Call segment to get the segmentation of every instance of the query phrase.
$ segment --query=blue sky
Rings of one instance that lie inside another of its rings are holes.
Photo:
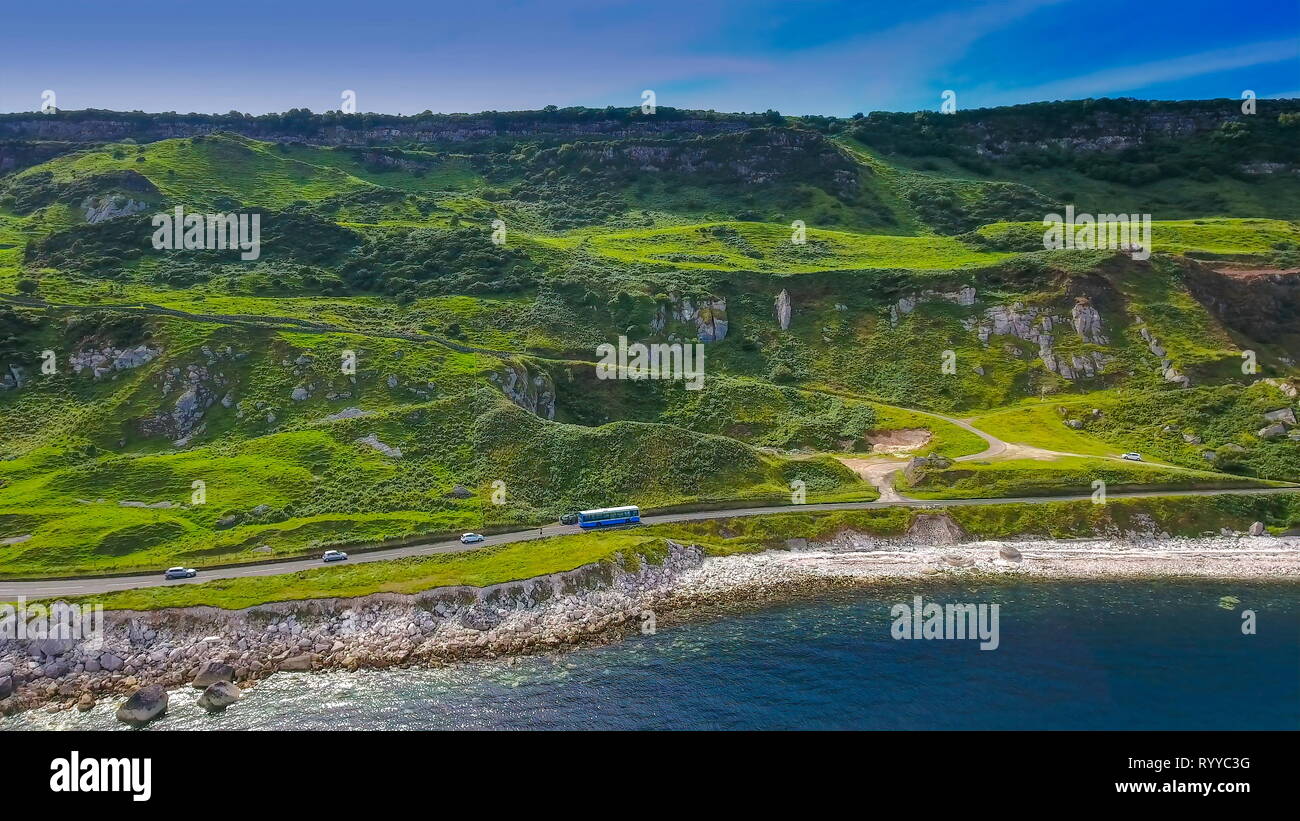
[[[1168,99],[1238,97],[1248,88],[1261,97],[1300,97],[1300,2],[1292,0],[1006,0],[999,2],[845,2],[841,0],[644,0],[632,3],[591,0],[414,2],[299,0],[110,3],[106,2],[9,3],[0,53],[0,111],[37,110],[43,89],[55,90],[58,107],[260,113],[304,106],[318,112],[338,108],[342,90],[355,89],[359,110],[404,113],[527,109],[546,105],[639,106],[642,89],[654,89],[659,105],[718,110],[847,115],[858,111],[935,109],[945,88],[955,90],[960,108],[1103,96],[1129,96]]]

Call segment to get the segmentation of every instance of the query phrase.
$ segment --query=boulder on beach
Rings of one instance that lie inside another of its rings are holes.
[[[1020,551],[1011,545],[1001,545],[998,549],[998,555],[1002,560],[1018,562],[1022,560],[1022,555]]]
[[[950,566],[957,567],[968,567],[974,565],[974,560],[969,557],[960,555],[950,555],[943,556],[943,561]]]
[[[197,689],[205,689],[216,682],[233,682],[235,674],[233,667],[220,661],[214,660],[202,662],[191,686]]]
[[[955,545],[970,539],[962,527],[947,514],[938,513],[920,513],[915,516],[906,534],[909,540],[931,545]]]
[[[4,676],[0,678],[0,700],[8,698],[14,692],[14,686],[12,676]]]
[[[1262,522],[1256,521],[1250,527],[1248,532],[1250,536],[1261,536],[1266,535],[1267,531],[1265,526]]]
[[[68,675],[71,671],[71,667],[67,662],[61,661],[55,661],[45,665],[41,670],[42,675],[50,679],[59,679]]]
[[[286,672],[298,672],[311,670],[315,657],[313,653],[304,653],[298,655],[289,657],[278,663],[278,670]]]
[[[142,727],[166,713],[169,697],[167,692],[161,685],[151,684],[135,690],[118,709],[116,715],[118,720],[134,727]]]
[[[197,701],[198,706],[212,713],[224,711],[227,707],[239,700],[243,694],[240,688],[231,682],[222,680],[214,682],[206,688]]]
[[[31,643],[31,647],[39,652],[44,657],[48,659],[52,659],[60,657],[68,653],[75,646],[75,642],[71,639],[48,638],[46,639],[38,640]]]

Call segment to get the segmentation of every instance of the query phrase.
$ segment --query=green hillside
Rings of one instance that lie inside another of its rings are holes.
[[[872,114],[847,120],[665,110],[660,122],[630,112],[581,109],[351,121],[341,115],[254,118],[121,114],[136,137],[94,141],[95,112],[49,114],[90,134],[0,178],[0,575],[40,575],[238,562],[422,535],[533,525],[584,508],[633,502],[646,508],[786,504],[799,486],[811,501],[876,499],[868,473],[930,455],[963,460],[895,479],[899,491],[926,498],[1087,493],[1097,477],[1115,488],[1213,487],[1300,480],[1295,391],[1300,384],[1300,165],[1289,108],[1236,126],[1205,102],[1094,101],[933,115]],[[1072,203],[1080,212],[1152,214],[1151,259],[1117,249],[1044,251],[1042,219]],[[261,231],[257,260],[227,249],[155,250],[153,214],[256,214]],[[601,345],[689,346],[703,358],[699,391],[679,379],[602,379]],[[1183,140],[1162,136],[1149,121],[1173,113],[1199,123]],[[1140,450],[1149,465],[1104,458]]]

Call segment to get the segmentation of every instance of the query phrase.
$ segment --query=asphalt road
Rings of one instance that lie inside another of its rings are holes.
[[[0,601],[12,601],[21,596],[31,599],[101,593],[127,589],[200,583],[212,580],[276,575],[329,566],[315,557],[286,560],[281,562],[200,571],[196,579],[164,580],[161,567],[156,574],[38,581],[0,581]],[[933,508],[961,506],[1089,500],[1092,494],[1062,496],[936,500],[916,500],[807,504],[663,514],[643,517],[644,525],[784,513],[884,508],[894,506]],[[350,564],[468,551],[492,546],[581,532],[580,527],[556,524],[540,528],[490,536],[480,543],[464,545],[455,540],[410,545],[353,554],[345,563]],[[1276,488],[1109,493],[1107,498],[1130,498],[1297,492],[1295,487]]]

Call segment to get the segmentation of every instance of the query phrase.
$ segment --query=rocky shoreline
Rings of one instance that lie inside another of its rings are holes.
[[[1300,580],[1300,537],[1232,536],[1191,539],[1130,536],[1126,539],[941,543],[946,539],[881,539],[847,530],[820,544],[792,538],[783,550],[707,558],[699,547],[671,542],[662,562],[598,563],[543,577],[482,588],[440,588],[413,595],[382,594],[350,599],[321,599],[263,605],[235,612],[203,607],[142,612],[106,611],[103,640],[98,646],[66,640],[0,640],[0,711],[91,709],[98,701],[127,699],[117,714],[123,722],[139,727],[166,712],[168,688],[193,686],[204,691],[199,706],[218,711],[236,703],[242,690],[277,672],[436,666],[467,660],[563,650],[591,642],[607,641],[723,604],[753,605],[835,588],[883,583],[949,581],[963,577],[1041,579],[1194,578]]]

